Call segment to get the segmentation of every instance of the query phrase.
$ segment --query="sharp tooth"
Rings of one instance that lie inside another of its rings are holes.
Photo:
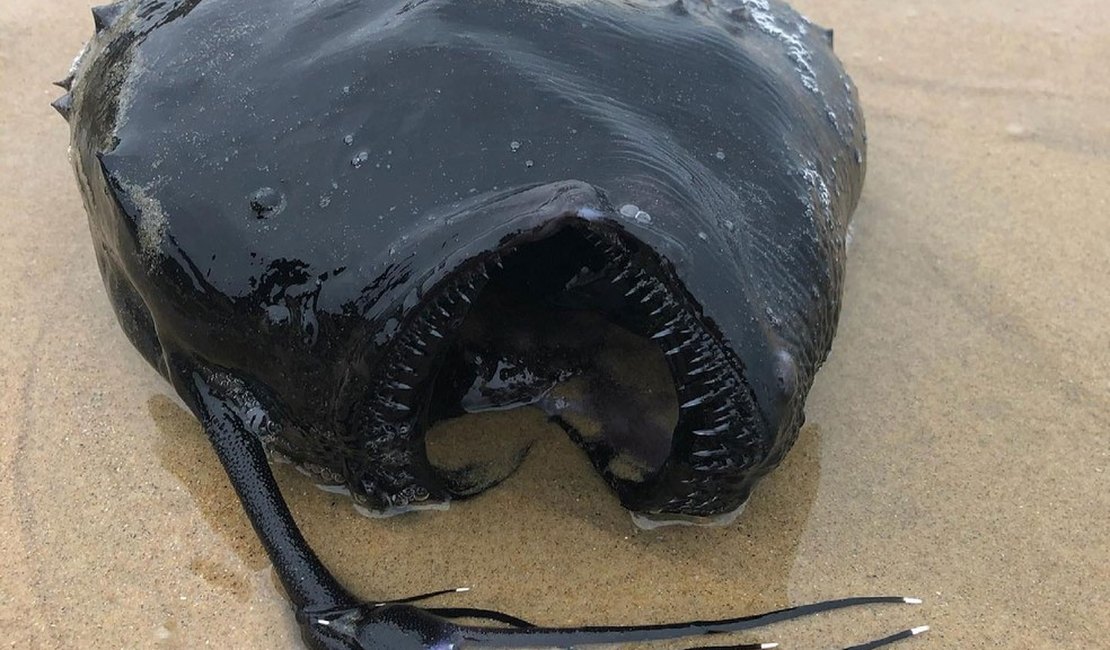
[[[625,293],[625,297],[629,297],[636,293],[644,290],[650,287],[650,283],[643,280],[638,280],[629,291]]]
[[[692,364],[700,363],[709,359],[714,356],[712,350],[708,351],[704,350],[704,348],[699,348],[698,350],[699,354],[691,360]]]
[[[734,466],[735,462],[730,458],[725,458],[711,460],[693,469],[708,472],[714,472]]]
[[[668,327],[661,330],[652,335],[651,339],[657,339],[662,338],[669,335],[673,333],[674,329]]]
[[[703,429],[695,430],[691,433],[698,436],[715,436],[728,430],[728,424],[722,424],[710,429]]]
[[[685,341],[665,352],[665,356],[672,356],[680,351],[689,344],[689,340],[685,340]]]
[[[700,405],[706,401],[707,396],[703,395],[684,403],[679,408],[689,408]]]

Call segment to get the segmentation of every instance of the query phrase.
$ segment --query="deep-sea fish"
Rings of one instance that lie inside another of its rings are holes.
[[[759,479],[781,463],[802,424],[804,399],[834,337],[844,276],[845,236],[864,178],[866,135],[855,89],[832,52],[832,35],[776,0],[205,0],[127,0],[93,10],[96,33],[61,84],[68,92],[53,105],[72,125],[71,153],[106,291],[127,336],[201,420],[295,608],[307,645],[320,648],[564,647],[736,631],[823,610],[905,598],[849,599],[725,621],[634,627],[549,629],[498,612],[469,608],[416,608],[414,599],[360,604],[320,563],[299,533],[271,476],[267,454],[291,460],[323,485],[347,491],[366,510],[387,515],[438,506],[488,489],[512,470],[465,463],[447,466],[430,461],[425,436],[434,423],[468,412],[536,404],[564,427],[629,510],[647,524],[714,520],[738,513]],[[665,394],[648,399],[600,360],[615,346],[661,367]],[[488,618],[502,627],[457,624],[459,618]]]

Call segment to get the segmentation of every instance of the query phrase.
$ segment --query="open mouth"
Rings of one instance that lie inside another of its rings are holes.
[[[634,512],[696,517],[716,516],[739,506],[733,487],[762,455],[754,438],[754,402],[738,361],[681,285],[669,263],[615,222],[566,215],[510,238],[493,251],[473,257],[424,296],[423,304],[412,311],[379,370],[372,408],[377,425],[387,431],[381,450],[369,449],[366,489],[370,508],[396,511],[476,493],[502,479],[523,456],[522,450],[499,471],[460,450],[444,455],[442,439],[429,446],[424,435],[438,423],[466,413],[536,405],[567,431],[627,507]],[[412,460],[427,474],[413,477],[410,485],[386,494],[380,488],[386,482],[375,476],[375,463],[397,437],[411,437]]]

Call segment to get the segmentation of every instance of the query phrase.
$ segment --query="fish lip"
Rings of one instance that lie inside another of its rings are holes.
[[[644,321],[643,328],[663,330],[666,321],[681,321],[681,328],[672,323],[673,332],[659,336],[680,400],[679,422],[674,431],[670,455],[662,467],[640,481],[623,480],[607,470],[604,454],[591,455],[591,461],[628,509],[642,513],[710,517],[731,511],[746,501],[771,447],[746,379],[743,364],[685,286],[671,261],[656,249],[642,230],[629,227],[598,188],[576,180],[516,189],[484,203],[498,227],[478,228],[479,234],[447,254],[447,261],[419,280],[419,300],[409,306],[392,349],[408,348],[413,357],[400,365],[415,368],[412,358],[435,357],[440,345],[455,332],[444,322],[460,322],[489,277],[490,267],[517,248],[548,237],[570,226],[617,239],[640,250],[640,266],[632,268],[664,287],[674,306]],[[402,414],[408,423],[397,445],[405,450],[408,473],[421,498],[417,501],[376,484],[379,479],[360,481],[363,494],[377,494],[362,504],[380,512],[401,512],[461,497],[429,463],[423,441],[428,428],[426,401],[431,388],[408,395]],[[397,400],[380,387],[392,383],[412,384],[395,376],[388,361],[376,365],[376,397],[369,399],[371,409],[385,404],[396,411]],[[440,216],[428,233],[448,233],[455,222],[475,226],[475,215],[461,212]],[[418,248],[438,242],[434,237],[414,237],[410,245],[414,257]],[[455,290],[462,301],[445,308],[441,300]],[[367,456],[362,470],[372,473],[376,458]],[[433,339],[416,331],[434,332],[435,346],[427,347]],[[503,219],[507,209],[517,211],[511,219]],[[429,377],[415,377],[424,387]]]

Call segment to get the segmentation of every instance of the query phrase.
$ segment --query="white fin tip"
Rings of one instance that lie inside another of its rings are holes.
[[[927,624],[923,626],[915,627],[910,630],[911,634],[915,636],[926,632],[930,630],[930,628]]]

